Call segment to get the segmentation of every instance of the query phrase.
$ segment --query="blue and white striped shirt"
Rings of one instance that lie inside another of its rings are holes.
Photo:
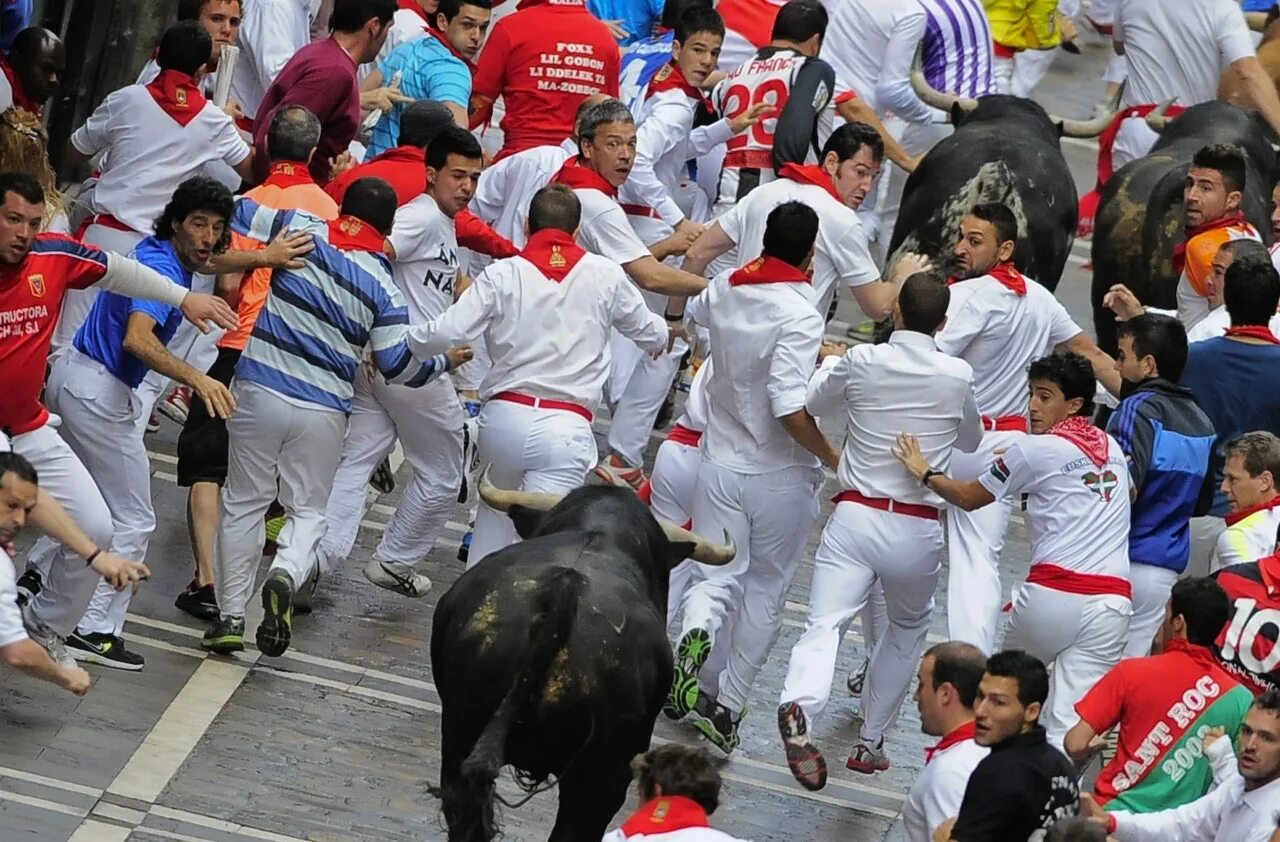
[[[418,388],[448,370],[448,356],[440,354],[421,364],[414,358],[406,342],[409,322],[408,312],[385,255],[371,251],[339,249],[330,243],[330,223],[302,211],[271,209],[241,197],[230,224],[235,232],[268,243],[282,230],[304,231],[313,234],[315,249],[303,258],[305,267],[295,270],[279,269],[273,273],[270,291],[236,369],[236,377],[262,386],[291,399],[350,414],[354,377],[367,345],[371,347],[375,364],[389,383]]]
[[[993,45],[989,24],[981,0],[918,0],[926,13],[927,20],[922,45],[922,69],[927,82],[938,91],[975,98],[996,92],[992,71]]]

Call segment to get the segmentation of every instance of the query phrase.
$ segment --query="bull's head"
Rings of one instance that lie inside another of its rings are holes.
[[[1168,116],[1166,113],[1175,100],[1170,99],[1161,104],[1146,116],[1145,121],[1150,128],[1159,135],[1166,128],[1173,118]]]
[[[564,494],[529,492],[496,488],[489,480],[489,473],[487,469],[478,484],[479,497],[491,508],[506,513],[513,518],[520,533],[525,536],[526,529],[521,529],[522,520],[530,527],[564,498]],[[670,543],[680,548],[675,562],[687,557],[706,565],[721,566],[730,563],[736,555],[736,549],[726,532],[724,544],[717,544],[704,540],[690,531],[660,519],[655,518]]]

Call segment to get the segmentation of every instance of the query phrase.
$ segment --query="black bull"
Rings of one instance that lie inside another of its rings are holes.
[[[665,628],[669,569],[685,557],[722,565],[732,558],[733,548],[692,541],[692,534],[658,522],[630,489],[590,487],[574,490],[558,503],[548,496],[499,491],[482,484],[481,494],[491,505],[508,511],[524,541],[489,556],[459,578],[439,602],[433,620],[431,650],[433,676],[442,702],[442,756],[439,795],[451,842],[480,842],[494,837],[494,782],[502,766],[511,765],[527,789],[555,775],[561,800],[550,842],[598,842],[627,795],[632,757],[648,749],[656,716],[670,687],[673,663]]]
[[[1114,284],[1125,283],[1144,304],[1171,309],[1176,306],[1176,290],[1179,277],[1172,265],[1173,248],[1183,239],[1185,219],[1182,204],[1185,179],[1195,152],[1207,144],[1230,143],[1243,149],[1248,163],[1242,208],[1247,219],[1270,243],[1269,198],[1276,176],[1276,157],[1262,122],[1254,115],[1230,104],[1215,101],[1196,105],[1167,124],[1150,153],[1125,165],[1103,186],[1092,244],[1093,280],[1091,298],[1099,343],[1104,349],[1115,351],[1115,315],[1101,307],[1105,294]]]

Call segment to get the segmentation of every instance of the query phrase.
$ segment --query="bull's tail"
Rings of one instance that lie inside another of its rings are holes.
[[[461,767],[459,784],[455,791],[443,793],[445,814],[470,818],[457,826],[450,821],[450,840],[492,839],[496,832],[494,818],[495,782],[504,761],[504,748],[511,725],[532,703],[557,655],[567,642],[575,620],[586,579],[577,571],[564,568],[545,581],[533,595],[533,615],[529,630],[527,656],[513,683]]]

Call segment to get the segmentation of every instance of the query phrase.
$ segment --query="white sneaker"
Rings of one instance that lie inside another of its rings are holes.
[[[369,561],[363,569],[364,576],[372,583],[378,586],[412,598],[419,598],[425,596],[432,586],[431,580],[426,576],[416,572],[410,565],[394,562],[384,562],[374,559]]]
[[[63,668],[77,668],[77,662],[58,634],[31,611],[30,603],[25,603],[20,609],[24,626],[30,638],[44,648],[52,660]]]

